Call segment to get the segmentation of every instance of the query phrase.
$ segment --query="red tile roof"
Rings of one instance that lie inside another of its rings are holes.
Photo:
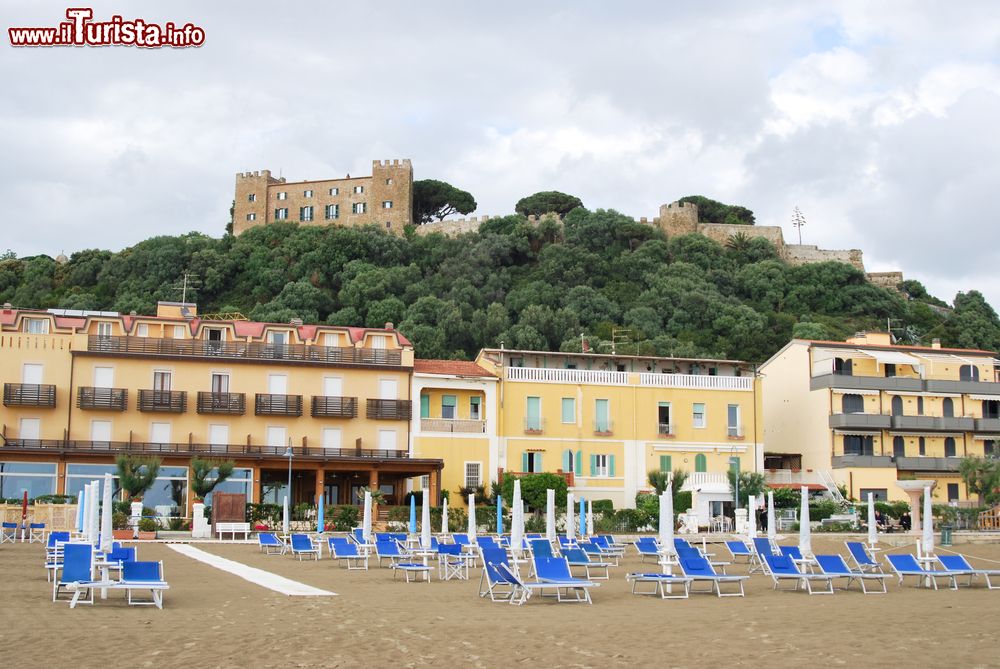
[[[414,373],[436,374],[462,376],[492,377],[494,375],[474,362],[469,361],[447,360],[438,360],[418,359],[414,361]]]

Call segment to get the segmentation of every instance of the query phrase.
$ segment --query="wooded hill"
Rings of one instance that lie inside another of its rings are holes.
[[[154,313],[157,300],[179,301],[183,274],[188,273],[188,301],[197,301],[201,313],[238,311],[257,321],[286,322],[295,317],[307,322],[376,326],[392,322],[413,341],[420,357],[471,358],[485,346],[578,351],[582,332],[596,351],[609,351],[613,329],[627,329],[627,343],[617,345],[618,352],[644,355],[711,356],[763,361],[793,336],[840,339],[862,329],[885,329],[888,318],[911,341],[928,344],[933,336],[955,346],[1000,350],[1000,320],[978,291],[958,294],[951,306],[929,295],[917,281],[906,281],[897,292],[873,286],[857,268],[832,262],[793,267],[783,262],[765,239],[737,236],[724,246],[697,234],[672,238],[615,211],[576,208],[560,223],[547,219],[535,226],[520,216],[491,219],[477,232],[458,237],[393,235],[379,229],[278,223],[256,227],[237,237],[212,238],[198,233],[152,238],[119,252],[79,250],[63,265],[46,256],[17,259],[8,253],[0,262],[0,300],[22,308],[63,308]]]

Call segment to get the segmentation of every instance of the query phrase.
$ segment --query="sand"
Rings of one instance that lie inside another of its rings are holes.
[[[509,666],[519,662],[531,667],[648,666],[788,666],[794,663],[818,666],[999,666],[995,620],[1000,607],[1000,592],[979,587],[937,592],[891,584],[889,594],[864,596],[857,591],[812,597],[800,592],[772,592],[770,579],[755,574],[748,583],[746,599],[694,595],[687,601],[631,596],[623,574],[640,569],[638,558],[631,555],[593,595],[594,606],[533,600],[519,608],[478,598],[478,569],[471,580],[415,584],[393,581],[391,569],[348,572],[333,561],[301,562],[288,556],[265,556],[247,544],[198,544],[203,550],[339,594],[334,597],[287,597],[265,589],[177,553],[160,544],[140,545],[140,559],[162,560],[170,586],[163,609],[125,606],[123,593],[112,592],[107,601],[71,610],[63,603],[52,603],[40,545],[0,545],[0,645],[6,666],[149,667],[316,667]],[[1000,545],[957,546],[967,554],[1000,560]],[[813,538],[816,552],[844,552],[842,542]],[[737,566],[731,573],[746,573],[746,566]]]

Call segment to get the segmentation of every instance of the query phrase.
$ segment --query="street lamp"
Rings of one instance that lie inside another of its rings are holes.
[[[286,494],[291,502],[292,469],[293,450],[291,446],[291,439],[289,439],[289,444],[283,456],[288,457],[288,481]]]

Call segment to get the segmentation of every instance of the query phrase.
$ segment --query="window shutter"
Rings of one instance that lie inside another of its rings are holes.
[[[671,471],[672,464],[671,461],[673,456],[661,455],[659,459],[660,463],[660,471],[667,472]]]
[[[564,472],[570,472],[573,470],[572,463],[572,452],[569,448],[563,452],[563,468],[562,466]]]
[[[575,460],[575,475],[579,476],[583,476],[583,469],[582,462],[583,462],[582,455],[582,451],[576,453]]]
[[[590,476],[596,476],[597,468],[596,455],[592,454],[590,456]]]
[[[707,460],[705,454],[697,454],[695,460],[695,466],[696,464],[695,472],[707,472]]]
[[[529,457],[528,452],[522,452],[522,461],[521,472],[528,472],[528,463]]]
[[[613,454],[608,456],[608,475],[613,478],[616,474],[615,463],[615,457]]]
[[[534,457],[535,471],[540,472],[544,472],[543,461],[543,453],[535,453]]]

